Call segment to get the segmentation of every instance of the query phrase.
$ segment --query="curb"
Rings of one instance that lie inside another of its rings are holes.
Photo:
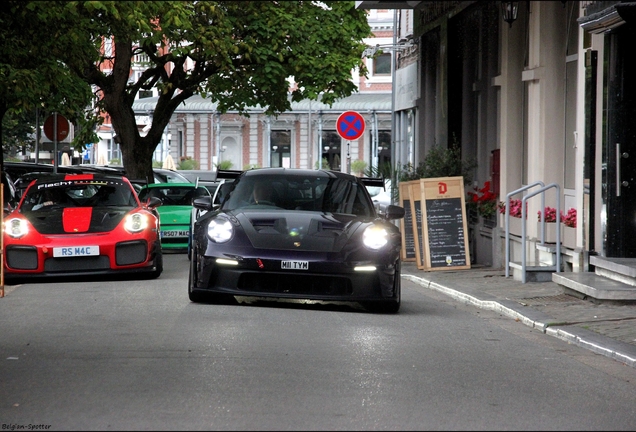
[[[543,333],[560,339],[596,353],[613,359],[636,369],[636,346],[615,340],[583,328],[568,326],[561,326],[557,320],[539,311],[529,309],[512,301],[501,301],[497,299],[481,299],[411,274],[402,274],[402,278],[408,280],[428,289],[442,293],[454,299],[476,307],[501,313]],[[517,309],[524,308],[523,314]]]

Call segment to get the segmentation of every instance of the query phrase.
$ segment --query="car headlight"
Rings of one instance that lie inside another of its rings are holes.
[[[217,243],[224,243],[230,240],[232,237],[234,229],[230,221],[223,219],[220,218],[211,220],[207,227],[208,235],[211,239]]]
[[[385,228],[381,226],[377,225],[373,225],[366,228],[363,233],[362,240],[364,245],[370,249],[377,250],[385,246],[388,242],[388,234]]]
[[[132,233],[136,233],[140,232],[144,230],[148,227],[148,219],[147,215],[139,213],[136,213],[127,215],[124,223],[124,227],[128,232]]]
[[[28,228],[27,221],[23,219],[18,218],[14,218],[5,222],[4,227],[5,232],[10,236],[14,238],[18,238],[22,237],[28,233]]]

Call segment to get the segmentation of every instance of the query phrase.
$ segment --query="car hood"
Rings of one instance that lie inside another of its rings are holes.
[[[238,212],[234,211],[229,213],[230,218],[238,222],[254,248],[269,249],[328,252],[336,252],[341,250],[363,222],[355,216],[316,212],[302,211],[250,211]]]
[[[160,221],[163,223],[185,223],[189,225],[192,211],[192,206],[183,206],[163,205],[156,208],[160,216]]]
[[[69,207],[67,208],[53,208],[44,212],[40,211],[32,212],[25,212],[24,215],[38,232],[42,234],[96,233],[112,231],[130,211],[130,207],[125,209],[113,207]]]

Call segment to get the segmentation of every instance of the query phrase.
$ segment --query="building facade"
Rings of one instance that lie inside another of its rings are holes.
[[[625,258],[636,257],[636,247],[630,240],[636,230],[635,169],[631,149],[636,137],[633,119],[636,105],[636,86],[630,78],[635,67],[630,59],[635,33],[636,3],[616,1],[364,1],[356,3],[359,8],[387,7],[414,13],[414,41],[417,47],[417,72],[401,71],[412,66],[396,62],[396,89],[400,76],[404,76],[416,93],[410,111],[413,140],[397,141],[394,150],[394,161],[422,161],[432,145],[459,145],[464,156],[477,158],[474,187],[479,188],[489,181],[499,200],[525,199],[527,205],[526,236],[523,240],[517,231],[512,237],[512,259],[522,253],[521,246],[526,243],[528,256],[537,256],[542,235],[538,217],[543,205],[576,215],[573,239],[568,241],[570,228],[560,227],[566,260],[565,267],[575,271],[587,271],[589,255]],[[503,219],[484,220],[477,218],[471,222],[471,257],[474,263],[499,267],[507,264]],[[393,125],[395,135],[401,126],[399,122]]]

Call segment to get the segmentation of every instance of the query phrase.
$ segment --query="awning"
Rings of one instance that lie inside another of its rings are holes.
[[[628,2],[624,3],[617,3],[611,6],[578,19],[581,27],[586,31],[593,34],[605,33],[610,31],[627,23],[636,23],[636,2]],[[590,9],[592,5],[587,7]]]

